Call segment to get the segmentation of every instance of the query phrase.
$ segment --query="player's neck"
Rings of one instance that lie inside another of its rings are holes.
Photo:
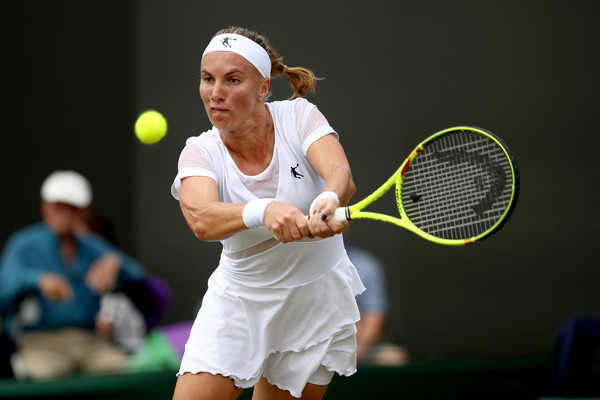
[[[231,156],[240,170],[247,175],[255,175],[263,171],[270,163],[272,158],[274,147],[274,127],[272,119],[267,107],[265,105],[263,116],[257,119],[243,132],[220,132],[221,138]]]

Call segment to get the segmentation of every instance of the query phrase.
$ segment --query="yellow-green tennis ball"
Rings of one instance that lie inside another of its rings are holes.
[[[164,118],[162,114],[154,110],[149,110],[140,114],[135,124],[135,131],[136,135],[141,142],[147,144],[154,144],[161,140],[166,134],[168,128],[166,119]]]

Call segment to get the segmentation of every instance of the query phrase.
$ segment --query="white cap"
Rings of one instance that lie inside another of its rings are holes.
[[[90,205],[92,198],[92,193],[91,186],[88,180],[77,172],[71,171],[55,171],[46,178],[41,188],[41,196],[43,200],[47,202],[64,203],[72,205],[76,207],[83,208]]]

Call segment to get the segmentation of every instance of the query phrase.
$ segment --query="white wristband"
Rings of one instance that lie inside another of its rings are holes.
[[[271,202],[276,200],[272,198],[266,198],[264,199],[258,199],[249,201],[245,206],[243,210],[243,220],[245,225],[250,229],[265,225],[264,224],[264,214],[267,207]]]
[[[310,207],[309,211],[312,211],[316,204],[322,199],[335,199],[339,206],[339,199],[336,193],[332,191],[324,191],[314,199]]]

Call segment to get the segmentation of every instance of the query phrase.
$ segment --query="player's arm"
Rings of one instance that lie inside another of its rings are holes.
[[[243,221],[243,212],[244,204],[223,203],[219,199],[217,184],[212,178],[199,176],[184,178],[181,183],[181,187],[179,193],[179,201],[182,212],[187,223],[198,239],[205,241],[213,241],[225,239],[242,230],[247,228]]]
[[[324,191],[331,191],[337,194],[340,202],[339,206],[344,206],[348,204],[356,190],[351,171],[350,166],[343,149],[339,141],[334,134],[329,134],[316,141],[308,148],[307,157],[313,167],[325,181],[325,186]]]
[[[224,203],[219,200],[217,185],[213,179],[206,177],[189,177],[182,180],[179,196],[180,206],[187,223],[198,239],[205,241],[223,240],[244,229],[248,229],[244,221],[243,215],[246,204],[240,204]],[[274,201],[267,206],[264,212],[264,223],[280,241],[284,243],[300,239],[310,235],[304,215],[297,208],[285,203]]]
[[[325,182],[324,192],[332,192],[336,194],[339,200],[339,205],[336,199],[329,197],[325,197],[315,202],[309,213],[309,228],[311,235],[322,237],[328,237],[341,232],[349,225],[345,222],[340,222],[331,217],[339,206],[343,206],[349,203],[356,190],[347,158],[341,145],[335,135],[329,134],[316,141],[308,148],[307,155],[309,161]]]

